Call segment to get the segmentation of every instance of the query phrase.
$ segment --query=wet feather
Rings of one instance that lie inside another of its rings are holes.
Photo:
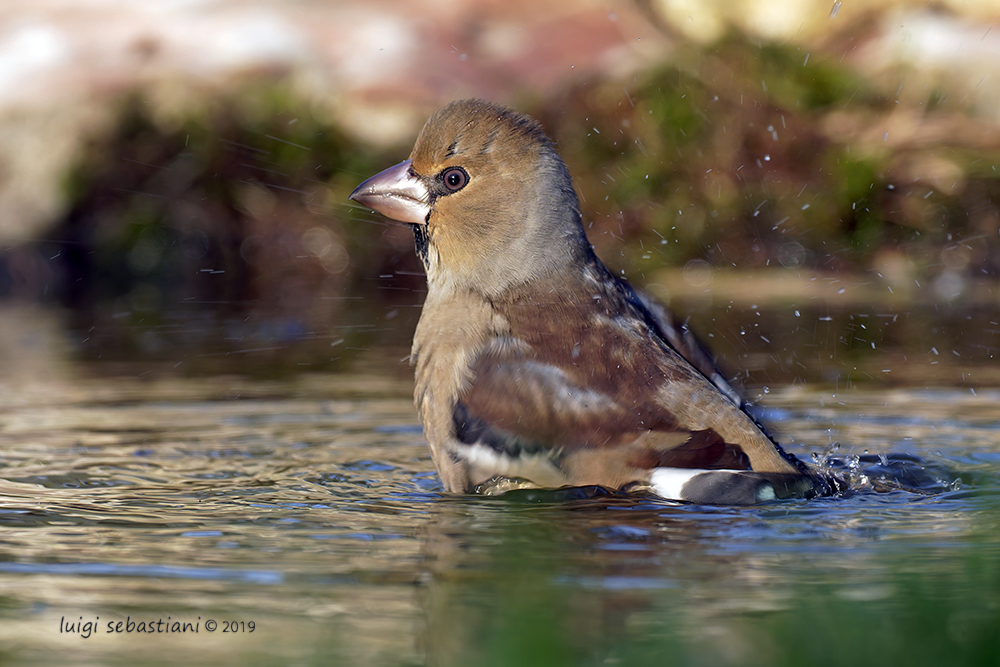
[[[417,219],[412,192],[426,192],[424,224],[414,224],[418,252],[427,270],[428,294],[414,338],[415,399],[436,464],[448,491],[535,486],[596,485],[614,488],[645,486],[673,498],[700,502],[756,502],[777,496],[823,492],[824,479],[779,447],[750,416],[741,397],[724,378],[703,346],[669,311],[609,272],[594,254],[584,232],[579,207],[567,169],[537,121],[481,99],[451,103],[431,117],[419,135],[406,169],[394,168],[393,179],[405,171],[408,215]],[[358,191],[392,194],[392,184],[379,181],[381,174],[360,185]],[[355,197],[376,208],[378,200]]]

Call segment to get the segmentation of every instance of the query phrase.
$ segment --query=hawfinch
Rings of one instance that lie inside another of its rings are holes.
[[[667,499],[710,504],[750,504],[776,498],[831,494],[836,483],[784,451],[749,414],[741,397],[730,387],[700,344],[663,308],[610,272],[594,253],[581,224],[581,212],[568,170],[538,122],[509,109],[483,100],[454,101],[432,115],[420,133],[409,158],[361,183],[350,198],[395,220],[411,224],[429,288],[412,344],[411,364],[415,366],[415,401],[443,486],[450,492],[496,493],[515,488],[595,485],[621,491],[647,490]]]

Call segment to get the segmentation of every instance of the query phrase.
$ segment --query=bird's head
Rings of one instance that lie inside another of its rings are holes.
[[[432,115],[420,133],[409,159],[366,180],[351,194],[351,198],[396,220],[426,227],[428,250],[424,259],[430,283],[444,287],[470,289],[495,297],[509,289],[571,266],[589,249],[581,224],[578,203],[567,169],[537,121],[502,106],[476,99],[452,102]]]

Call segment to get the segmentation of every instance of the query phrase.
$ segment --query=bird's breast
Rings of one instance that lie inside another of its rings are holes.
[[[415,367],[414,401],[424,427],[425,436],[429,441],[435,462],[448,490],[461,490],[464,484],[460,465],[449,457],[445,446],[453,437],[453,412],[459,396],[471,381],[471,364],[487,340],[502,326],[489,303],[472,293],[450,290],[436,289],[431,285],[414,337],[410,361]]]

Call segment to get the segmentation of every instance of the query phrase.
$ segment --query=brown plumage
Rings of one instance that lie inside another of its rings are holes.
[[[415,400],[443,485],[452,492],[501,490],[521,486],[599,485],[611,488],[646,486],[665,497],[699,502],[746,503],[776,497],[827,492],[827,481],[779,448],[754,421],[700,344],[662,308],[610,273],[592,251],[583,230],[578,203],[568,171],[538,123],[507,108],[478,100],[457,101],[434,113],[422,130],[408,160],[362,183],[350,197],[391,217],[412,224],[427,275],[428,293],[414,339],[411,359],[416,368]]]

